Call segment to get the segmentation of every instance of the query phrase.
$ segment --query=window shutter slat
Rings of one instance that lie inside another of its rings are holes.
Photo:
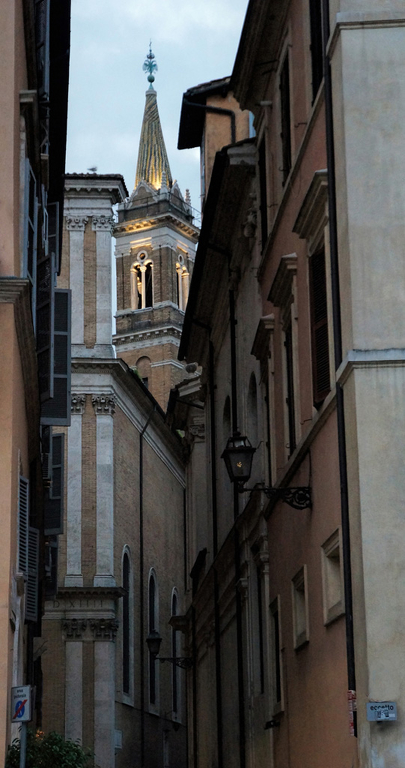
[[[70,426],[70,409],[71,405],[70,398],[71,358],[71,340],[70,336],[71,326],[71,291],[67,289],[55,289],[54,309],[54,327],[53,331],[54,341],[54,367],[53,372],[54,396],[42,404],[41,421],[43,425]]]
[[[20,475],[19,482],[18,515],[18,571],[27,575],[28,569],[28,540],[29,518],[29,480],[21,476]]]
[[[39,553],[39,530],[35,528],[30,527],[28,531],[28,575],[26,587],[25,617],[27,621],[37,621],[38,613],[38,575]]]
[[[313,394],[315,408],[320,406],[330,390],[329,340],[328,338],[327,299],[326,286],[325,253],[323,248],[310,257],[311,326],[312,337]]]
[[[51,480],[51,486],[45,500],[44,519],[44,531],[45,535],[57,535],[63,533],[63,507],[64,485],[64,434],[53,434],[52,438],[51,465],[52,469]]]

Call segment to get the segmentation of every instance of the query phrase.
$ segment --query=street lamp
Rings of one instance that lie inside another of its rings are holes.
[[[269,487],[264,485],[264,483],[259,484],[254,488],[245,488],[244,483],[250,480],[253,456],[255,450],[246,436],[241,436],[239,432],[235,432],[233,436],[228,439],[226,447],[221,456],[224,460],[229,477],[232,483],[236,483],[238,491],[241,493],[256,490],[262,491],[272,501],[274,506],[277,500],[282,500],[293,508],[300,510],[312,507],[311,489],[309,486],[291,487]]]
[[[159,652],[162,639],[157,630],[151,630],[146,640],[149,652],[153,660],[158,660],[162,663],[167,661],[183,669],[190,669],[193,665],[193,657],[160,657]]]

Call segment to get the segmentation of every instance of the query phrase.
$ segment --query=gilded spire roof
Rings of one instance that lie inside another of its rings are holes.
[[[167,185],[172,186],[172,178],[160,121],[157,103],[157,94],[153,87],[155,78],[153,73],[157,70],[157,66],[151,45],[142,69],[148,73],[149,88],[146,92],[146,100],[141,133],[135,181],[135,189],[141,181],[146,181],[158,190],[162,185],[162,176],[165,172]]]

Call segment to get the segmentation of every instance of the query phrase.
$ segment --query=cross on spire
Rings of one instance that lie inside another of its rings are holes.
[[[157,71],[158,67],[156,62],[154,53],[152,51],[152,46],[150,40],[149,51],[143,65],[143,71],[148,72],[148,80],[150,84],[149,88],[153,90],[153,82],[156,80],[153,73]]]

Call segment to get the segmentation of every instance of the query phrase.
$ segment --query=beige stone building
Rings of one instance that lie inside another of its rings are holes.
[[[189,756],[192,766],[310,768],[351,766],[395,768],[404,763],[403,573],[403,353],[402,324],[404,286],[402,264],[403,215],[404,3],[279,2],[250,0],[229,88],[243,109],[252,112],[255,135],[217,148],[207,195],[179,356],[202,365],[202,377],[178,386],[170,399],[171,419],[188,436],[187,494],[189,598],[187,616],[195,663],[189,691]],[[190,89],[184,96],[180,133],[182,146],[201,146],[203,162],[208,126],[189,102]],[[249,480],[237,481],[250,453],[225,452],[247,438],[255,449]],[[237,456],[235,482],[231,484],[222,456]],[[205,408],[196,414],[189,404]]]
[[[44,453],[43,424],[67,424],[68,362],[55,335],[55,315],[63,322],[64,333],[68,333],[68,311],[61,317],[61,310],[68,309],[69,295],[53,291],[59,264],[61,232],[57,213],[63,208],[63,179],[65,159],[70,36],[70,1],[57,3],[11,0],[0,5],[0,336],[1,358],[0,385],[0,762],[3,766],[8,743],[18,736],[19,714],[12,707],[11,688],[22,685],[37,686],[38,695],[32,711],[32,725],[41,725],[40,685],[41,679],[40,635],[45,573],[45,534],[49,520],[48,495],[41,476],[49,480],[44,462],[42,473],[41,457]],[[60,379],[58,383],[54,364],[53,349],[58,357]]]

